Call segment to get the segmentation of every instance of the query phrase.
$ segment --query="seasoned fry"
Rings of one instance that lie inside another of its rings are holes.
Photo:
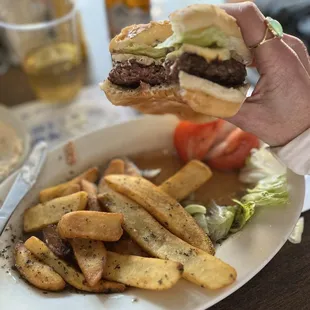
[[[236,272],[234,268],[223,262],[219,259],[199,249],[192,246],[171,233],[157,222],[144,208],[131,200],[120,194],[111,192],[101,195],[98,198],[104,208],[107,208],[109,211],[122,213],[124,217],[124,222],[123,227],[132,238],[145,250],[153,256],[178,262],[184,265],[184,270],[183,277],[188,280],[201,286],[211,289],[218,289],[226,286],[234,282],[236,278]]]
[[[72,184],[70,185],[62,192],[61,197],[62,197],[76,193],[80,191],[81,191],[81,186],[78,184]]]
[[[61,258],[65,258],[70,259],[73,255],[71,247],[67,240],[61,239],[57,231],[57,225],[49,225],[42,230],[43,235],[43,239],[46,244],[53,253],[57,256]]]
[[[62,277],[58,274],[50,267],[41,262],[25,247],[23,243],[17,243],[15,247],[15,265],[17,269],[24,278],[33,285],[38,288],[46,291],[58,291],[63,290],[66,284]]]
[[[149,255],[134,241],[128,236],[129,237],[125,239],[121,239],[116,242],[112,242],[106,243],[106,246],[108,250],[114,252],[125,255],[132,255],[145,257],[149,257]]]
[[[44,263],[53,268],[56,272],[60,274],[65,281],[74,287],[80,290],[89,292],[102,293],[114,293],[123,292],[125,289],[125,285],[118,283],[101,280],[94,286],[92,287],[86,284],[86,280],[83,274],[79,272],[69,265],[64,261],[56,257],[49,249],[45,244],[36,237],[33,236],[25,242],[25,247],[31,252],[40,260]]]
[[[67,188],[71,186],[73,184],[79,184],[81,180],[85,179],[91,182],[95,182],[97,181],[99,172],[97,167],[94,167],[89,169],[80,175],[71,180],[71,181],[57,185],[53,187],[47,188],[41,191],[40,194],[40,201],[41,203],[46,202],[55,198],[63,196],[63,192],[67,190]]]
[[[212,172],[209,167],[200,161],[196,160],[192,160],[181,169],[175,174],[159,186],[160,189],[178,201],[180,201],[187,197],[193,192],[194,192],[207,181],[212,177]]]
[[[105,184],[104,178],[106,175],[117,174],[124,174],[125,170],[125,162],[121,159],[115,159],[111,160],[108,166],[104,172],[104,174],[100,180],[99,183],[98,187],[98,191],[99,193],[103,193],[106,191],[107,187],[106,182]]]
[[[87,192],[88,196],[88,200],[87,209],[93,211],[101,211],[101,209],[99,203],[97,199],[98,188],[97,188],[96,184],[90,182],[86,180],[82,180],[81,183],[81,187],[83,191]]]
[[[124,174],[125,170],[125,162],[121,159],[114,159],[112,160],[111,160],[107,168],[104,173],[105,177],[106,175],[119,174]]]
[[[145,289],[156,290],[163,290],[171,288],[182,277],[183,267],[181,263],[154,258],[150,258],[128,255],[122,255],[112,252],[108,252],[106,270],[104,276],[105,279],[119,282],[131,286]]]
[[[142,206],[163,225],[174,234],[190,244],[211,254],[214,254],[214,248],[212,242],[202,229],[197,224],[193,217],[190,216],[178,202],[149,181],[143,178],[123,175],[112,175],[104,177],[108,185],[114,190],[125,195]]]
[[[62,217],[58,224],[57,228],[59,235],[63,238],[80,238],[96,240],[107,241],[115,241],[119,240],[123,232],[122,228],[123,218],[123,214],[91,211],[77,211],[66,214]]]
[[[103,242],[99,241],[83,239],[76,238],[70,240],[71,245],[73,249],[77,262],[79,266],[89,285],[92,286],[96,285],[102,277],[104,269],[106,265],[107,259],[107,252],[104,246]]]
[[[64,214],[74,211],[81,210],[85,209],[87,202],[87,192],[79,192],[68,196],[60,197],[37,205],[26,210],[24,214],[24,232],[30,232],[39,230],[51,224],[56,224],[61,218]]]

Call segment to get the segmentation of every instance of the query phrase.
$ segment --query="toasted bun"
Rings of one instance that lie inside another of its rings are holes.
[[[168,21],[160,21],[158,22],[151,22],[148,24],[143,24],[133,25],[123,28],[120,34],[117,35],[111,40],[109,48],[111,53],[121,52],[129,46],[131,47],[138,46],[138,47],[145,46],[153,46],[157,44],[164,41],[173,34],[170,22]]]
[[[197,123],[206,123],[214,120],[217,118],[200,113],[195,112],[190,106],[185,103],[180,95],[180,90],[178,85],[162,86],[156,86],[150,87],[149,85],[145,84],[136,89],[127,89],[118,86],[112,83],[108,80],[107,80],[100,84],[101,89],[104,91],[108,99],[116,106],[129,106],[145,114],[153,114],[157,115],[164,114],[172,114],[177,116],[178,118],[188,120]]]
[[[238,88],[227,88],[203,79],[181,72],[180,73],[180,84],[181,88],[177,85],[149,86],[147,83],[135,89],[126,89],[116,85],[107,80],[103,82],[100,86],[105,93],[108,99],[116,106],[130,106],[143,113],[148,114],[173,114],[180,118],[192,121],[198,123],[208,122],[220,117],[224,118],[233,116],[237,113],[245,99],[245,96],[249,87],[248,85]]]
[[[179,34],[192,31],[199,29],[203,29],[214,26],[217,27],[225,33],[229,38],[229,44],[228,48],[233,51],[236,51],[236,54],[240,56],[245,64],[249,64],[252,63],[252,55],[251,53],[245,44],[239,27],[237,24],[236,19],[217,6],[205,4],[196,4],[176,11],[170,14],[169,18],[171,22],[173,31],[174,33]]]
[[[181,71],[179,75],[181,94],[182,99],[196,112],[223,118],[232,116],[236,114],[240,108],[246,97],[247,92],[249,88],[249,85],[245,85],[238,88],[228,88],[212,82],[208,80],[191,75]]]

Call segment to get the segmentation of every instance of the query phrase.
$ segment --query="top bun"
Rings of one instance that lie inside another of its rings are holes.
[[[110,44],[109,49],[111,53],[121,53],[123,49],[130,48],[147,46],[151,47],[155,46],[159,43],[164,41],[173,34],[171,25],[169,21],[160,21],[158,22],[151,22],[148,24],[141,24],[133,25],[123,28],[120,34],[116,35],[111,41]]]
[[[217,27],[229,37],[229,44],[228,49],[236,52],[236,54],[240,56],[245,64],[249,64],[252,63],[252,55],[248,48],[245,44],[239,27],[235,18],[228,14],[218,6],[205,4],[194,4],[196,5],[191,5],[183,9],[178,10],[169,15],[172,26],[173,32],[178,35],[200,29],[205,29],[213,26]]]

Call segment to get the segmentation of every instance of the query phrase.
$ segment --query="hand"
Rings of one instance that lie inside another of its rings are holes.
[[[284,35],[283,40],[275,39],[260,46],[254,49],[254,61],[260,75],[260,79],[251,97],[247,99],[238,113],[227,120],[236,125],[244,130],[252,133],[271,146],[281,146],[286,144],[310,127],[310,66],[308,52],[302,41],[295,37],[288,35]],[[241,29],[243,37],[248,47],[253,46],[262,40],[265,34],[266,28],[263,15],[256,6],[256,5],[250,2],[235,4],[229,4],[221,6],[227,13],[235,17]]]

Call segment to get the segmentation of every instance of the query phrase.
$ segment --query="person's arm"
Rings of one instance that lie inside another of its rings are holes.
[[[270,145],[272,150],[284,164],[298,174],[310,174],[310,67],[308,51],[300,39],[285,34],[282,40],[276,39],[268,42],[254,49],[254,61],[260,75],[260,79],[253,93],[245,102],[238,113],[234,117],[226,119],[241,128],[256,135],[265,142]],[[264,21],[265,17],[253,3],[246,3],[223,5],[222,7],[229,14],[235,17],[241,29],[245,42],[249,47],[254,46],[262,40],[265,34],[266,28]]]
[[[282,147],[274,147],[270,149],[277,158],[290,169],[296,173],[302,175],[310,175],[310,128],[303,133],[284,146]]]

